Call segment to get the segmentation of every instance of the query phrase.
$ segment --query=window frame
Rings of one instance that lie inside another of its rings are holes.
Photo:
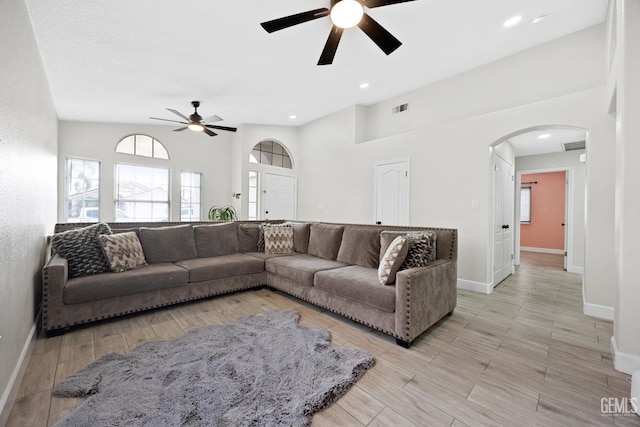
[[[113,193],[114,215],[114,222],[169,222],[171,219],[171,169],[167,167],[159,167],[128,163],[118,162],[114,162],[114,182]],[[159,201],[151,199],[130,200],[118,198],[119,190],[119,166],[148,169],[154,169],[164,171],[166,171],[167,175],[166,191],[167,195],[166,201]],[[119,220],[117,214],[118,210],[122,210],[127,214],[126,210],[120,208],[118,205],[122,203],[147,203],[152,205],[152,214],[150,218],[140,219],[136,219],[135,213],[125,220]],[[156,219],[153,215],[153,204],[162,204],[166,203],[166,210],[167,212],[166,219]]]
[[[165,145],[155,138],[149,135],[140,133],[134,133],[136,134],[131,134],[124,137],[116,144],[115,152],[121,154],[136,156],[138,157],[151,158],[162,160],[170,160],[170,156],[168,151]],[[149,138],[151,139],[151,155],[142,154],[138,152],[137,137],[139,136]],[[133,137],[133,153],[128,152],[124,151],[119,151],[119,147],[127,140]],[[166,152],[166,157],[156,155],[156,150],[157,146],[161,147],[165,154]]]

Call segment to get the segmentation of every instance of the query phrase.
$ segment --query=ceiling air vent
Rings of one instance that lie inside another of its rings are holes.
[[[575,142],[563,143],[562,145],[563,151],[570,151],[581,150],[585,149],[585,141],[578,141],[580,142]]]
[[[392,107],[392,114],[395,114],[409,111],[409,103],[405,103],[403,104]]]

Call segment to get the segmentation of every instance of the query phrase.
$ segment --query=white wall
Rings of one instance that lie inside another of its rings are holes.
[[[362,107],[351,107],[300,127],[298,148],[300,153],[298,210],[300,219],[373,223],[373,167],[376,162],[407,157],[411,159],[411,198],[410,221],[416,225],[455,227],[460,231],[458,273],[462,284],[487,286],[492,280],[491,222],[492,212],[491,145],[516,131],[537,126],[566,125],[589,129],[589,149],[598,154],[590,157],[590,179],[596,181],[589,199],[597,205],[597,213],[591,220],[591,250],[588,254],[594,261],[591,270],[594,280],[585,281],[592,303],[613,306],[612,282],[600,278],[613,275],[613,199],[613,158],[609,153],[614,136],[614,121],[602,108],[605,91],[605,57],[604,26],[600,25],[495,62],[436,84],[370,107],[367,117],[362,118]],[[387,113],[391,105],[411,99],[412,109],[401,124]],[[358,139],[365,120],[370,135],[386,135],[364,142]],[[471,200],[479,200],[479,209],[471,210]]]
[[[4,425],[9,407],[11,387],[20,382],[19,369],[24,356],[28,359],[29,344],[42,295],[40,274],[44,259],[47,234],[52,233],[56,218],[57,188],[56,183],[57,117],[24,1],[0,1],[0,104],[0,235],[3,239],[0,260],[0,425]]]
[[[568,219],[569,234],[571,241],[568,246],[572,248],[568,258],[567,270],[571,272],[584,273],[585,237],[585,205],[586,183],[586,165],[580,162],[579,157],[586,150],[575,150],[577,151],[517,157],[515,162],[516,172],[529,171],[542,171],[550,169],[571,169],[571,174],[573,199],[569,208],[570,217]]]
[[[185,171],[203,173],[203,207],[202,218],[206,219],[208,209],[214,205],[229,205],[232,201],[232,167],[230,163],[232,156],[232,133],[220,132],[214,137],[190,131],[174,132],[172,126],[161,125],[117,124],[61,121],[59,129],[59,150],[58,167],[61,172],[58,180],[60,198],[58,205],[58,220],[64,223],[64,180],[65,162],[67,157],[74,157],[101,160],[101,221],[114,221],[114,179],[115,163],[141,164],[147,166],[170,168],[171,192],[171,221],[180,221],[180,172]],[[160,141],[167,149],[170,159],[166,160],[134,156],[115,152],[116,145],[122,138],[132,134],[146,134]]]

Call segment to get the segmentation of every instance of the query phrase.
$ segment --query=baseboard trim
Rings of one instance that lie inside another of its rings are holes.
[[[0,399],[0,426],[6,425],[9,415],[14,403],[31,355],[38,324],[39,324],[42,313],[42,308],[36,317],[34,324],[33,324],[21,351],[20,356],[9,381],[9,382]]]
[[[613,307],[605,306],[586,302],[586,297],[584,283],[584,277],[583,275],[582,286],[583,310],[583,314],[590,316],[612,321],[614,320],[614,314],[615,312]]]
[[[563,255],[565,251],[561,249],[535,248],[537,247],[522,247],[521,245],[520,250],[523,251],[541,253],[554,254],[558,254]]]
[[[567,271],[571,273],[580,274],[580,275],[584,275],[584,267],[580,267],[572,266],[570,267],[568,267]]]
[[[623,352],[618,349],[616,341],[614,336],[612,336],[611,341],[611,352],[613,357],[614,367],[617,371],[623,372],[630,375],[636,371],[640,370],[640,356],[638,355]]]
[[[457,278],[457,288],[487,294],[493,294],[493,287],[490,283],[486,283],[476,282],[468,280]]]

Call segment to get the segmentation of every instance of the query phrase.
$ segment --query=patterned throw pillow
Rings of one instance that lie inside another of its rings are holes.
[[[122,233],[109,235],[102,235],[98,236],[98,240],[102,248],[105,257],[110,267],[111,271],[116,272],[122,272],[127,270],[139,268],[147,265],[144,255],[142,246],[136,232],[126,232]]]
[[[406,237],[408,242],[408,252],[405,260],[400,269],[403,270],[411,268],[425,266],[436,260],[436,239],[437,235],[431,231],[426,231],[424,232],[413,232],[407,233]]]
[[[383,257],[378,268],[378,277],[382,285],[389,285],[394,283],[396,274],[400,267],[404,261],[408,251],[408,240],[403,236],[398,236],[390,244]]]
[[[289,225],[279,225],[275,226],[266,226],[262,227],[264,236],[264,252],[267,254],[289,254],[294,252],[293,228]]]
[[[111,234],[111,228],[105,223],[98,223],[84,228],[62,232],[53,235],[51,241],[53,250],[68,261],[69,278],[106,272],[111,271],[107,263],[97,238],[102,234]]]
[[[265,252],[265,242],[264,231],[265,227],[291,227],[291,224],[277,224],[263,223],[259,225],[260,231],[258,239],[257,250],[260,252]]]

